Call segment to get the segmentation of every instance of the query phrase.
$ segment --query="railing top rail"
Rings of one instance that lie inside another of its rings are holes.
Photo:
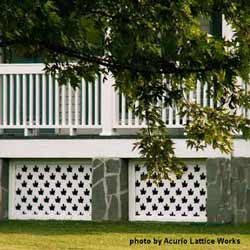
[[[45,66],[45,65],[41,63],[34,63],[30,64],[0,64],[0,75],[9,74],[41,74],[46,72],[44,70]]]

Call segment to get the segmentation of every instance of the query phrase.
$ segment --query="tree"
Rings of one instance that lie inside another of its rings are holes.
[[[13,50],[21,54],[39,55],[45,63],[47,71],[57,75],[62,84],[69,80],[73,86],[77,86],[81,77],[92,81],[97,73],[106,74],[110,71],[116,79],[115,88],[120,90],[128,98],[130,106],[141,119],[146,119],[148,126],[140,132],[140,139],[136,145],[146,159],[150,176],[156,178],[168,178],[170,171],[180,172],[181,164],[174,154],[174,145],[161,118],[159,102],[163,101],[163,106],[174,106],[178,108],[180,117],[188,116],[186,127],[187,143],[190,148],[202,149],[209,145],[228,154],[232,149],[232,140],[234,132],[241,133],[244,138],[250,138],[250,120],[236,113],[239,107],[249,108],[250,94],[238,84],[237,77],[248,83],[249,78],[250,40],[250,4],[245,0],[211,0],[207,1],[193,0],[157,0],[153,1],[145,0],[119,0],[115,1],[106,0],[86,1],[76,0],[26,0],[22,1],[2,0],[0,4],[0,13],[1,47]],[[232,27],[235,33],[233,39],[228,41],[221,37],[211,36],[200,29],[199,23],[200,17],[209,18],[214,15],[223,16]],[[207,94],[213,99],[214,107],[203,107],[191,101],[186,98],[187,93],[194,88],[197,81],[208,86]],[[137,100],[140,105],[135,108],[133,103]]]

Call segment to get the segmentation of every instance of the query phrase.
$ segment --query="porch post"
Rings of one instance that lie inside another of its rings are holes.
[[[111,135],[114,134],[113,127],[113,116],[115,109],[114,104],[115,106],[114,97],[114,90],[112,86],[114,84],[114,80],[113,76],[110,74],[106,76],[107,79],[102,83],[101,88],[101,115],[102,127],[102,131],[100,135],[105,136]]]
[[[233,38],[234,33],[232,29],[231,25],[228,24],[225,19],[224,14],[222,17],[222,37],[229,41]]]

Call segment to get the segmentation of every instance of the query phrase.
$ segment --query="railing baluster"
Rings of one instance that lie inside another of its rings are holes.
[[[47,100],[46,85],[47,85],[46,76],[44,73],[42,76],[42,124],[45,125],[47,124],[46,117],[47,119]]]
[[[169,120],[167,125],[169,126],[173,125],[173,107],[170,107],[169,105]]]
[[[187,122],[187,115],[184,115],[182,118],[182,125],[185,125]],[[187,98],[187,92],[185,91],[183,91],[183,96],[186,102]]]
[[[36,102],[35,112],[36,118],[36,126],[38,127],[40,124],[40,81],[39,76],[37,73],[35,77],[36,91],[36,96],[35,94]]]
[[[89,99],[88,106],[89,110],[88,108],[88,125],[92,125],[92,118],[93,120],[92,111],[93,107],[92,106],[92,99],[93,83],[89,83],[88,81],[87,85],[88,83],[88,94],[87,94]]]
[[[213,94],[214,94],[213,86],[210,86],[210,91],[209,100],[209,104],[210,108],[214,108]],[[212,97],[211,95],[212,92]]]
[[[72,125],[72,94],[71,87],[70,83],[67,84],[68,100],[68,124],[70,127],[71,129]]]
[[[33,92],[33,76],[31,73],[29,76],[29,125],[33,125],[33,104],[34,106],[33,99],[34,95]]]
[[[8,109],[7,104],[8,106],[7,99],[7,75],[4,74],[3,77],[3,125],[6,126],[7,126],[7,115]]]
[[[208,92],[207,94],[208,88],[208,87],[207,83],[204,84],[203,93],[203,105],[205,108],[208,104],[207,105],[208,96]]]
[[[53,123],[53,84],[52,77],[50,74],[48,77],[49,97],[49,103],[48,101],[49,109],[49,125],[52,125]]]
[[[128,125],[131,126],[132,126],[132,111],[128,106]]]
[[[58,126],[59,126],[59,120],[60,122],[59,117],[59,85],[57,80],[55,78],[55,125]]]
[[[23,75],[23,83],[22,81],[23,85],[23,125],[26,126],[27,122],[27,75]]]
[[[94,124],[97,125],[98,125],[98,109],[99,105],[98,90],[98,79],[97,77],[94,84],[95,90],[95,95],[94,100],[95,106],[95,110],[94,114],[95,120]]]
[[[139,126],[139,117],[135,115],[135,126]],[[135,111],[139,105],[139,101],[136,101],[135,104]]]
[[[65,126],[66,122],[66,113],[65,115],[66,109],[65,107],[66,103],[66,94],[65,87],[66,89],[65,85],[62,85],[61,89],[62,88],[61,94],[62,96],[61,95],[62,99],[62,126]]]
[[[17,126],[20,125],[20,114],[21,112],[20,105],[21,107],[20,102],[20,93],[21,79],[19,74],[17,74],[16,77],[16,124]]]
[[[114,102],[113,115],[113,120],[115,125],[116,123],[116,126],[119,126],[119,119],[120,121],[119,116],[119,92],[114,90],[112,87]]]
[[[28,85],[27,80],[27,76],[28,75],[24,74],[22,79],[23,91],[23,112],[22,123],[24,127],[24,133],[26,137],[28,135],[27,122],[27,83]]]
[[[81,124],[82,126],[86,125],[86,84],[84,79],[82,79],[81,84]]]
[[[76,87],[74,94],[75,108],[75,112],[74,125],[77,126],[79,125],[79,87]]]
[[[178,126],[180,125],[180,118],[177,106],[175,106],[175,125]]]
[[[200,105],[201,105],[201,83],[198,79],[197,83],[196,94],[196,103]]]
[[[165,124],[166,124],[166,108],[164,104],[164,100],[162,100],[161,104],[162,114],[162,119]],[[165,98],[161,98],[163,99]]]
[[[9,111],[9,125],[12,126],[13,126],[14,118],[14,83],[13,76],[11,73],[10,77],[9,86],[10,91],[10,95],[9,106],[10,106]]]
[[[240,78],[241,88],[243,88],[243,89],[246,93],[247,89],[247,85],[246,82],[241,79]],[[246,111],[244,107],[241,107],[241,115],[245,117],[246,117],[246,112],[244,111]]]
[[[126,125],[126,99],[124,95],[122,94],[121,96],[122,100],[121,115],[122,120],[121,121],[121,125],[124,125],[122,126]]]

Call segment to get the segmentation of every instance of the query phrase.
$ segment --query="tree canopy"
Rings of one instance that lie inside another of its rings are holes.
[[[242,88],[237,80],[239,76],[245,82],[249,82],[250,36],[250,5],[248,0],[210,0],[206,1],[194,0],[157,0],[153,1],[145,0],[118,0],[114,1],[108,0],[24,0],[20,1],[10,0],[1,0],[0,5],[0,46],[8,51],[13,50],[22,55],[36,55],[42,58],[46,66],[47,71],[57,75],[62,84],[68,81],[74,86],[78,85],[82,77],[91,81],[97,73],[106,74],[110,72],[115,78],[115,88],[120,90],[128,98],[130,106],[141,119],[146,119],[148,126],[140,131],[140,137],[137,146],[146,159],[150,176],[158,178],[168,177],[171,170],[177,172],[181,169],[179,160],[174,155],[174,145],[168,134],[167,128],[161,118],[159,103],[163,99],[163,106],[173,106],[178,108],[180,117],[188,116],[185,128],[188,146],[198,149],[202,149],[209,145],[228,154],[232,149],[232,138],[235,133],[241,133],[244,138],[250,138],[250,120],[236,112],[240,107],[250,108],[250,94]],[[234,32],[233,38],[229,40],[219,36],[212,36],[200,29],[200,18],[210,18],[214,16],[222,16],[231,25]],[[202,106],[186,98],[187,93],[195,87],[197,82],[208,85],[207,94],[213,99],[214,107]],[[135,108],[133,104],[137,100],[140,105]]]

